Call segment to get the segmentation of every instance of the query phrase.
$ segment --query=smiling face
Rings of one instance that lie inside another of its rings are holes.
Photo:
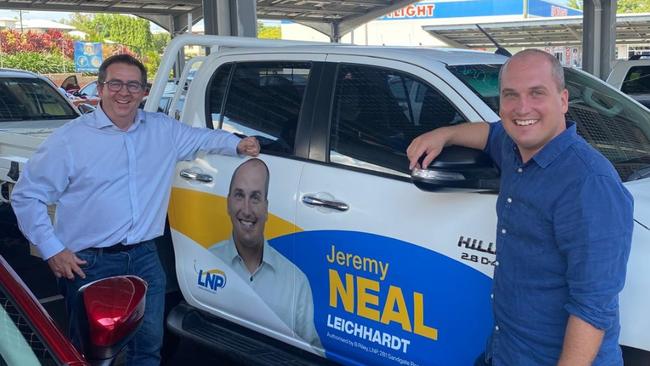
[[[565,114],[568,108],[568,91],[558,84],[557,78],[553,76],[551,63],[544,55],[534,51],[528,52],[523,52],[512,57],[502,72],[500,87],[500,114],[505,130],[517,145],[523,161],[527,161],[535,155],[547,143],[566,129]]]
[[[233,238],[237,247],[243,249],[263,248],[264,238],[263,233],[268,214],[267,188],[268,172],[266,166],[260,161],[256,159],[252,159],[243,163],[235,172],[233,176],[227,202],[228,213],[231,219],[233,227]]]
[[[126,85],[116,92],[110,90],[107,82],[117,80],[123,83],[134,82],[141,83],[142,75],[139,68],[136,66],[123,63],[113,63],[106,68],[106,78],[103,84],[98,84],[98,93],[101,98],[101,108],[116,126],[124,130],[128,129],[134,122],[138,108],[144,96],[144,89],[137,92],[129,92]]]

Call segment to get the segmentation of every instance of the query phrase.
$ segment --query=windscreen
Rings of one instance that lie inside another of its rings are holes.
[[[77,112],[69,105],[62,95],[58,92],[49,84],[43,80],[36,78],[0,78],[0,122],[8,122],[32,120],[65,119],[72,119],[78,116]]]
[[[636,179],[650,175],[650,111],[638,105],[628,97],[586,73],[578,70],[565,68],[565,82],[569,95],[569,108],[565,118],[576,123],[578,133],[610,160],[624,181]],[[458,65],[447,68],[479,96],[495,113],[499,113],[499,84],[498,75],[501,65]]]

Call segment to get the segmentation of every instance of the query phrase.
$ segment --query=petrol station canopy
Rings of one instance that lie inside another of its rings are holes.
[[[320,0],[0,0],[0,9],[12,9],[78,12],[123,13],[137,15],[152,21],[174,34],[184,33],[189,24],[205,18],[206,34],[255,36],[256,19],[278,19],[294,21],[307,25],[329,36],[332,41],[339,41],[342,35],[370,21],[417,2],[435,4],[438,14],[446,6],[455,3],[463,7],[463,13],[480,16],[480,11],[507,12],[509,7],[516,7],[515,12],[527,19],[510,22],[482,22],[482,28],[504,47],[519,45],[532,47],[549,45],[559,41],[583,45],[583,69],[595,75],[605,78],[615,56],[615,43],[646,43],[650,41],[648,35],[648,18],[650,14],[616,17],[616,0],[584,0],[582,17],[572,9],[553,0],[500,1],[496,0],[437,1],[429,0],[345,0],[338,1]],[[477,23],[436,25],[423,26],[425,30],[453,46],[470,47],[492,47],[492,42],[477,28]],[[535,19],[536,13],[551,11],[551,16],[564,15],[554,19]],[[582,24],[587,31],[582,31]]]
[[[530,18],[514,21],[477,22],[462,24],[428,25],[421,27],[433,36],[447,43],[458,47],[481,48],[490,48],[495,45],[482,33],[479,27],[483,29],[498,43],[503,47],[533,47],[556,46],[572,46],[581,45],[583,41],[583,16],[568,16],[566,17],[542,18]],[[645,44],[650,43],[650,13],[644,14],[624,14],[616,16],[616,44]]]

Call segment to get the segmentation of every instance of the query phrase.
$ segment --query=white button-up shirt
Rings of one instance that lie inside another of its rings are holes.
[[[210,247],[209,250],[219,258],[251,286],[260,297],[296,335],[313,346],[318,348],[322,346],[314,325],[314,319],[313,298],[308,279],[302,271],[265,241],[264,244],[262,262],[252,275],[239,255],[232,237]]]
[[[235,156],[239,138],[225,131],[193,128],[174,120],[163,114],[138,111],[134,124],[126,132],[117,128],[99,107],[92,113],[81,116],[58,129],[42,144],[26,165],[12,193],[12,205],[22,231],[31,243],[36,245],[43,258],[47,259],[66,248],[75,252],[91,247],[105,247],[119,243],[132,244],[160,236],[163,231],[175,166],[178,161],[192,159],[198,150]],[[53,226],[47,213],[47,205],[56,205],[56,221]]]

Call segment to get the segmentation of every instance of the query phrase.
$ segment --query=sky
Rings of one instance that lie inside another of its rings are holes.
[[[73,14],[69,12],[38,11],[23,11],[23,19],[27,20],[30,19],[45,19],[59,22],[62,19],[67,19]],[[0,10],[0,18],[12,18],[19,19],[19,10]],[[159,31],[163,29],[152,23],[151,30],[154,31]],[[275,25],[279,24],[279,22],[265,21],[265,23],[272,23]],[[200,20],[196,25],[202,25],[204,21]]]
[[[54,21],[58,21],[62,19],[67,18],[71,15],[71,13],[63,12],[57,12],[35,11],[23,11],[23,19],[45,19]],[[0,10],[0,18],[19,18],[19,10]]]
[[[58,22],[64,19],[68,19],[73,14],[69,12],[40,11],[23,11],[23,19],[27,20],[30,19],[44,19]],[[0,10],[0,18],[12,18],[19,19],[19,10]],[[151,31],[157,31],[162,30],[162,28],[152,23],[151,24]]]

